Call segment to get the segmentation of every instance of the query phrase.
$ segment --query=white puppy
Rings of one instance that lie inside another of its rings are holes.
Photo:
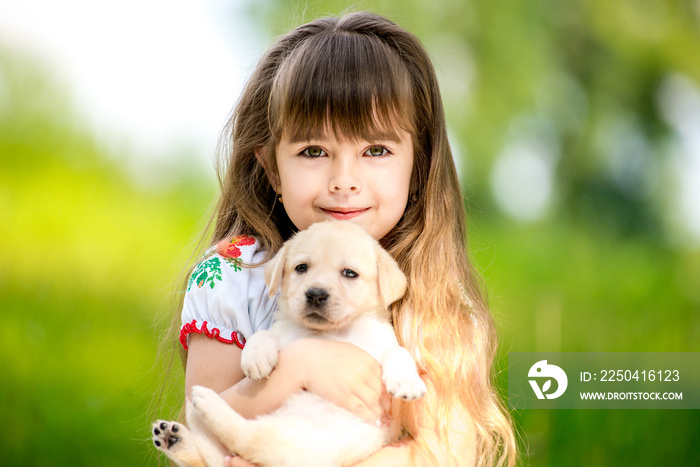
[[[407,280],[392,257],[359,226],[346,222],[325,222],[315,224],[291,238],[265,268],[265,278],[273,295],[280,288],[279,309],[269,330],[257,332],[247,340],[241,356],[241,367],[247,376],[256,380],[266,378],[275,368],[280,350],[297,339],[312,337],[352,343],[367,351],[381,363],[383,381],[390,395],[408,400],[423,397],[426,388],[408,351],[400,347],[390,322],[388,306],[404,294]],[[181,466],[221,466],[225,455],[235,453],[262,467],[326,467],[352,465],[378,450],[389,441],[389,428],[369,423],[309,392],[303,391],[291,397],[274,413],[246,421],[212,390],[202,387],[193,387],[191,403],[187,404],[188,429],[178,423],[159,421],[153,425],[153,440],[156,446]]]

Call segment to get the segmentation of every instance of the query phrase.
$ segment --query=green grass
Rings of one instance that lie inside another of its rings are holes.
[[[120,297],[94,296],[76,291],[56,291],[47,286],[25,291],[11,284],[0,291],[4,314],[0,347],[4,370],[3,383],[0,389],[0,403],[6,430],[0,444],[5,465],[142,465],[148,451],[147,432],[149,393],[154,387],[155,374],[152,369],[156,350],[148,310],[141,304]]]

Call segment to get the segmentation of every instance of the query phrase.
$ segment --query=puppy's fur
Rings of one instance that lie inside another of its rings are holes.
[[[324,222],[315,224],[291,238],[265,268],[265,278],[272,294],[280,287],[279,308],[269,331],[259,331],[249,338],[241,354],[241,367],[247,376],[256,380],[266,378],[275,368],[280,350],[295,340],[310,337],[350,342],[364,349],[382,364],[382,380],[390,394],[407,400],[422,397],[426,388],[408,351],[399,346],[389,318],[388,306],[405,294],[406,278],[390,255],[360,227],[348,222]],[[189,429],[177,423],[158,421],[153,425],[153,440],[157,447],[181,466],[221,466],[225,455],[235,453],[263,467],[317,466],[322,467],[351,465],[367,457],[389,441],[389,428],[369,423],[311,393],[303,391],[293,396],[276,412],[250,420],[244,419],[213,391],[202,387],[193,387],[191,403],[186,404]]]

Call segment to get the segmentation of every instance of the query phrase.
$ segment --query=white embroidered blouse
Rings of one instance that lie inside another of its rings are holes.
[[[239,236],[220,243],[208,253],[205,257],[195,268],[189,280],[182,312],[182,325],[180,333],[180,341],[185,349],[188,349],[188,336],[192,333],[199,333],[226,343],[235,343],[242,349],[246,339],[259,330],[267,329],[271,325],[273,313],[277,305],[277,294],[270,298],[268,288],[264,281],[263,267],[244,267],[244,264],[255,264],[260,262],[266,252],[259,249],[259,242],[250,236]]]

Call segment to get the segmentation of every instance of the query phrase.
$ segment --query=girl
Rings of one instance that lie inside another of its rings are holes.
[[[193,385],[204,385],[218,391],[236,411],[249,418],[276,409],[291,393],[309,389],[369,420],[387,420],[391,403],[382,386],[379,365],[361,350],[347,344],[309,340],[296,342],[281,352],[278,366],[268,379],[259,383],[245,378],[240,368],[240,354],[246,337],[269,326],[276,299],[268,299],[260,265],[272,257],[287,237],[315,222],[333,218],[359,223],[393,255],[409,279],[409,292],[391,308],[399,341],[412,352],[430,391],[423,400],[402,404],[397,416],[403,429],[401,438],[360,464],[368,466],[514,464],[516,449],[512,426],[489,379],[496,346],[494,325],[478,288],[478,278],[467,258],[462,198],[447,138],[443,110],[434,69],[421,43],[411,34],[386,19],[369,13],[354,13],[341,18],[322,18],[300,27],[278,40],[261,59],[228,123],[221,151],[227,158],[221,172],[221,195],[214,218],[216,251],[198,265],[188,284],[179,338],[187,351],[185,385],[187,397]],[[248,465],[243,459],[232,459],[228,465]]]

